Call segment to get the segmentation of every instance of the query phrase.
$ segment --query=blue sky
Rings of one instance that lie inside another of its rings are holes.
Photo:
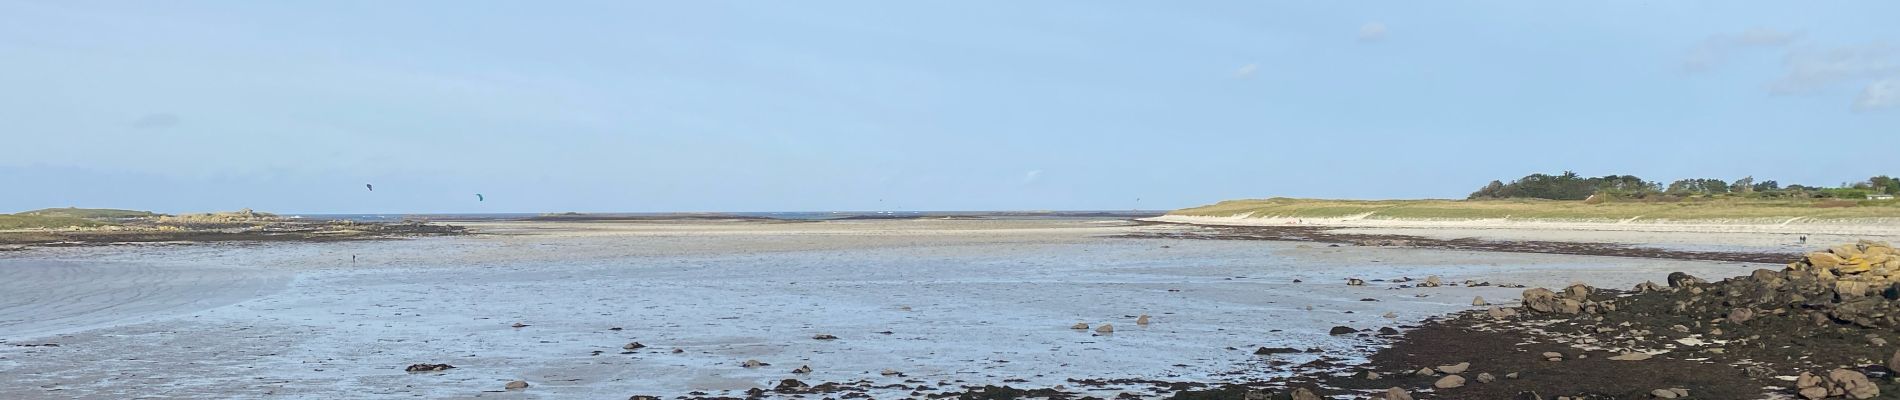
[[[1900,115],[1900,1],[1326,2],[947,1],[933,2],[475,2],[419,1],[256,2],[0,1],[0,192],[0,211],[60,206],[141,208],[173,212],[250,208],[288,212],[418,212],[1167,209],[1237,198],[1280,196],[1359,198],[1461,197],[1489,180],[1569,169],[1588,175],[1634,174],[1655,180],[1752,177],[1823,186],[1894,172]]]

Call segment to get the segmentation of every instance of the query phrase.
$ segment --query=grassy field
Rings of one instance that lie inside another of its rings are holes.
[[[1216,204],[1173,211],[1170,215],[1225,217],[1249,213],[1253,217],[1332,218],[1362,215],[1377,219],[1493,219],[1497,218],[1571,220],[1623,220],[1637,218],[1644,220],[1711,220],[1766,219],[1803,217],[1822,219],[1900,218],[1900,202],[1832,202],[1811,200],[1713,199],[1695,199],[1676,202],[1609,202],[1590,204],[1580,201],[1524,200],[1380,200],[1376,201],[1273,198],[1224,201]]]
[[[107,223],[81,218],[56,216],[16,215],[0,214],[0,230],[19,229],[52,228],[63,228],[75,226],[86,227],[91,227],[111,225]]]
[[[116,225],[124,219],[154,217],[160,214],[144,211],[108,209],[64,208],[51,208],[11,214],[0,214],[0,230],[33,229],[55,229],[73,227],[92,227]]]
[[[21,216],[56,217],[84,218],[89,219],[113,219],[136,218],[155,217],[160,214],[146,211],[111,209],[65,208],[50,208],[24,212],[14,214]]]

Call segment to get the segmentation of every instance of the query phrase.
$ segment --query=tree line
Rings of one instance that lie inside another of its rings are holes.
[[[1468,199],[1489,199],[1532,198],[1558,200],[1584,200],[1596,196],[1642,199],[1665,197],[1720,196],[1783,198],[1814,198],[1863,199],[1872,194],[1900,194],[1900,179],[1883,175],[1870,178],[1865,181],[1846,184],[1836,187],[1820,187],[1795,184],[1784,185],[1774,180],[1758,181],[1751,176],[1731,181],[1708,178],[1681,179],[1665,185],[1658,181],[1648,181],[1632,175],[1610,175],[1599,177],[1584,177],[1569,171],[1558,175],[1532,174],[1510,182],[1493,181],[1470,195]]]

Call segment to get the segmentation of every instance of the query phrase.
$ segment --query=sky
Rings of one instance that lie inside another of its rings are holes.
[[[1832,185],[1900,171],[1900,1],[1659,1],[1524,2],[1520,1],[906,1],[501,2],[497,1],[0,1],[0,212],[71,206],[190,212],[245,208],[295,213],[782,211],[851,210],[1079,210],[1174,209],[1241,197],[1460,198],[1486,183],[1535,173],[1632,174],[1658,181],[1705,177]]]

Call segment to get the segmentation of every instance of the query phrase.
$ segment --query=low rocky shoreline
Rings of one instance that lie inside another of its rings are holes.
[[[1331,358],[1290,366],[1291,378],[1236,384],[1212,385],[1188,382],[1138,382],[1155,388],[1149,393],[1124,392],[1115,398],[1147,398],[1163,392],[1173,399],[1271,399],[1316,400],[1330,398],[1379,399],[1753,399],[1758,398],[1871,399],[1900,392],[1900,353],[1889,345],[1900,345],[1900,252],[1885,243],[1863,242],[1808,254],[1781,270],[1761,269],[1747,275],[1710,282],[1678,272],[1624,291],[1575,285],[1558,290],[1530,288],[1512,305],[1481,308],[1432,319],[1402,331],[1371,332],[1338,326],[1333,334],[1356,334],[1389,345],[1373,352],[1364,365],[1344,365]],[[1019,388],[992,385],[957,387],[950,382],[921,383],[911,395],[923,398],[992,399],[1090,399],[1108,385],[1101,381],[1071,380],[1072,385],[1046,388]],[[793,397],[812,394],[838,398],[866,398],[870,382],[809,384],[789,379],[770,389],[754,389],[746,398]],[[1254,349],[1269,364],[1276,355],[1299,349]]]
[[[274,221],[261,224],[234,224],[230,226],[156,227],[112,227],[104,229],[53,229],[8,231],[0,232],[0,251],[23,250],[33,247],[56,247],[89,246],[142,243],[263,242],[307,241],[312,242],[381,239],[407,237],[464,235],[471,232],[462,226],[412,222],[390,223],[370,223],[339,221]]]

